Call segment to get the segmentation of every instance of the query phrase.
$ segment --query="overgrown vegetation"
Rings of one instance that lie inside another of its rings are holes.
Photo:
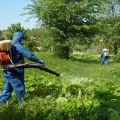
[[[0,120],[120,120],[120,54],[119,50],[120,44],[120,0],[52,0],[31,0],[31,4],[24,9],[29,11],[25,14],[35,16],[41,24],[40,28],[26,29],[23,28],[20,23],[14,24],[10,26],[5,30],[0,31],[0,40],[7,39],[12,39],[13,33],[17,31],[21,31],[25,33],[25,38],[24,43],[27,48],[32,51],[39,51],[40,53],[36,53],[39,57],[45,59],[45,65],[61,73],[60,79],[49,74],[39,70],[35,69],[26,69],[25,72],[26,94],[23,104],[19,105],[16,100],[14,93],[12,99],[4,104],[0,106]],[[100,50],[103,48],[109,48],[110,52],[110,59],[108,65],[100,65]],[[3,82],[2,78],[0,78],[0,88],[2,91]],[[1,77],[3,72],[0,72]],[[60,58],[68,58],[66,59],[62,59]]]
[[[45,27],[51,31],[53,39],[53,49],[56,54],[60,57],[67,58],[69,58],[71,52],[71,48],[73,48],[76,44],[85,45],[89,48],[92,43],[97,42],[98,45],[101,39],[102,39],[105,44],[105,46],[109,47],[115,52],[113,53],[117,53],[119,46],[119,37],[120,39],[119,33],[120,35],[119,28],[119,9],[120,1],[118,0],[108,0],[110,1],[104,0],[91,0],[93,1],[85,0],[80,1],[78,0],[50,0],[52,1],[46,0],[32,0],[31,4],[26,7],[26,14],[28,14],[33,17],[37,18],[41,23],[43,27]]]
[[[47,73],[45,73],[36,69],[26,69],[25,75],[26,87],[27,92],[23,104],[19,105],[17,103],[13,93],[12,99],[7,103],[3,105],[0,105],[0,119],[9,120],[32,120],[30,119],[37,120],[120,120],[120,89],[119,68],[119,64],[112,62],[108,65],[103,66],[99,64],[99,61],[97,61],[97,57],[95,55],[94,57],[89,54],[85,55],[83,59],[81,55],[75,55],[71,56],[71,59],[67,61],[63,59],[56,58],[53,54],[48,53],[44,53],[39,56],[46,59],[46,65],[61,73],[61,77],[57,78]]]

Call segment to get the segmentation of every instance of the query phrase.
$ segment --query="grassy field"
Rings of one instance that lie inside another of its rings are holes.
[[[120,67],[120,63],[113,63],[111,57],[109,65],[101,65],[98,55],[94,54],[87,54],[83,55],[79,54],[72,54],[69,60],[62,59],[55,57],[52,53],[46,52],[41,53],[35,53],[39,58],[43,58],[47,67],[52,69],[60,73],[61,75],[60,77],[56,77],[46,72],[35,69],[26,69],[25,72],[26,96],[25,96],[23,104],[19,106],[17,103],[16,98],[14,94],[7,104],[0,105],[0,119],[3,120],[61,120],[120,120],[120,76],[119,71]],[[0,89],[2,90],[3,85],[2,74],[2,70],[0,73],[1,76],[0,81]],[[30,61],[25,61],[28,62]]]
[[[39,55],[38,56],[45,59],[46,66],[47,66],[61,73],[61,77],[67,80],[72,80],[82,78],[82,77],[97,80],[101,79],[103,80],[107,80],[112,79],[110,80],[120,81],[119,68],[120,70],[120,63],[112,63],[111,57],[110,62],[108,65],[101,65],[100,62],[99,57],[96,55],[90,55],[90,54],[83,57],[84,56],[78,55],[72,55],[70,59],[68,60],[61,59],[56,57],[49,53],[42,53]],[[47,75],[44,73],[40,73],[45,75]]]
[[[120,81],[120,76],[119,71],[120,67],[120,63],[115,63],[111,62],[112,57],[110,60],[110,63],[107,65],[101,65],[100,62],[99,57],[97,55],[89,54],[84,56],[84,57],[80,55],[72,55],[70,59],[68,60],[58,58],[51,53],[47,52],[44,53],[39,53],[35,54],[40,58],[43,58],[47,67],[52,69],[60,73],[61,75],[60,77],[66,80],[76,80],[80,78],[87,78],[95,80],[100,80],[100,79],[104,80],[108,80],[110,79],[116,81]],[[33,73],[31,75],[37,74],[45,76],[51,76],[51,77],[53,76],[45,72],[35,69],[26,69],[26,75],[28,75],[30,74],[28,73]],[[0,82],[2,79],[2,69],[0,73],[1,77]],[[28,60],[27,62],[29,62]]]

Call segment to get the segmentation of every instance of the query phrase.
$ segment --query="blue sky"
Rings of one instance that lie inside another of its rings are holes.
[[[12,24],[20,22],[22,26],[22,27],[27,28],[32,28],[36,26],[36,22],[35,21],[37,20],[33,19],[29,19],[31,20],[29,22],[26,22],[26,19],[30,16],[21,16],[22,12],[23,14],[24,12],[23,8],[27,6],[29,3],[30,5],[30,0],[0,0],[0,30],[7,29],[7,27],[11,25]]]

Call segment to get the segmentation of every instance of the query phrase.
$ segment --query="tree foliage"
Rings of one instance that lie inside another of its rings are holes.
[[[30,36],[35,40],[36,40],[38,49],[41,48],[41,50],[46,51],[51,51],[52,49],[51,50],[52,46],[52,38],[53,40],[51,33],[49,29],[45,27],[41,27],[43,28],[34,28],[30,30],[29,31]]]
[[[53,41],[52,43],[54,47],[54,51],[60,56],[69,57],[70,51],[76,44],[85,45],[87,47],[91,45],[91,43],[96,42],[96,39],[104,39],[104,42],[108,48],[108,46],[115,52],[113,53],[117,53],[119,46],[119,12],[120,0],[91,0],[93,1],[85,0],[80,0],[82,1],[76,0],[47,0],[32,0],[32,2],[26,9],[28,10],[28,14],[32,15],[34,17],[38,18],[38,21],[42,22],[42,26],[44,26],[50,29],[53,37]]]
[[[13,34],[16,32],[20,31],[24,33],[25,33],[25,29],[22,27],[20,23],[15,23],[17,24],[11,24],[7,29],[5,33],[7,37],[7,39],[12,39]]]
[[[120,46],[120,17],[118,16],[119,17],[115,16],[117,17],[110,17],[103,20],[102,21],[102,26],[104,26],[102,30],[103,41],[106,45],[107,48],[108,46],[111,50],[112,51],[116,54],[118,53],[118,50]]]
[[[96,17],[99,12],[103,10],[103,6],[104,0],[93,0],[92,2],[87,0],[80,0],[82,1],[76,0],[52,0],[32,0],[32,4],[27,7],[28,13],[28,14],[33,15],[33,16],[38,18],[39,21],[42,21],[42,25],[50,28],[53,34],[54,42],[55,49],[61,47],[62,45],[63,49],[63,53],[64,52],[64,48],[70,48],[70,46],[72,46],[77,43],[84,44],[90,44],[92,39],[92,38],[98,30],[97,26],[95,25],[97,21]]]
[[[28,31],[29,30],[25,30],[24,27],[22,27],[20,23],[15,23],[17,24],[12,24],[7,28],[8,29],[4,31],[4,33],[6,37],[6,39],[10,39],[11,40],[13,36],[14,33],[17,32],[23,32],[25,40],[23,42],[26,47],[33,51],[34,49],[35,51],[36,46],[35,42],[30,35]]]

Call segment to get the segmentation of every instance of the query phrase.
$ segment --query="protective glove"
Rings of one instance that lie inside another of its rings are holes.
[[[43,59],[39,59],[39,63],[44,65],[44,60]]]

